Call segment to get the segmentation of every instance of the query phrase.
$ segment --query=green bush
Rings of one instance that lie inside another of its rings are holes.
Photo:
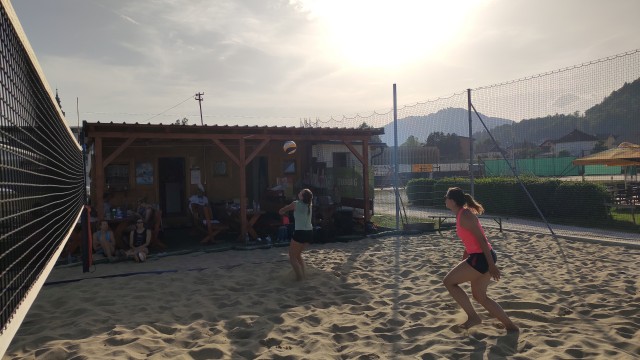
[[[565,181],[529,176],[525,176],[520,178],[527,191],[525,191],[515,177],[490,177],[476,179],[474,183],[474,198],[481,203],[488,213],[505,216],[539,217],[538,209],[547,219],[553,218],[568,220],[573,222],[596,221],[600,222],[607,219],[607,212],[604,204],[607,198],[608,194],[604,186],[599,184],[579,181]],[[461,187],[465,192],[470,193],[470,180],[466,178],[443,178],[438,180],[430,179],[411,179],[407,185],[407,195],[410,202],[415,205],[444,207],[444,196],[449,187]],[[535,207],[531,200],[535,201]]]
[[[417,179],[412,179],[407,182],[406,191],[409,202],[415,205],[428,206],[433,206],[433,187],[436,181],[434,179],[422,178]]]
[[[599,221],[607,219],[608,214],[604,204],[609,195],[603,185],[586,182],[562,182],[556,189],[553,197],[555,201],[555,208],[554,215],[560,218],[565,218],[569,219],[579,217],[580,220],[591,221]]]

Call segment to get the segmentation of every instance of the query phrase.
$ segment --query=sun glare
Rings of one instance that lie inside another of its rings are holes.
[[[309,12],[310,16],[322,24],[328,47],[340,61],[345,61],[358,68],[387,68],[417,62],[437,51],[440,47],[453,39],[458,32],[467,14],[478,0],[457,1],[409,0],[386,1],[368,0],[302,0],[303,7]]]

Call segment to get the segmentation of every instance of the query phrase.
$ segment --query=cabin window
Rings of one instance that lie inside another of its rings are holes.
[[[111,164],[106,167],[105,172],[105,179],[106,187],[107,191],[125,191],[129,189],[129,164]]]
[[[333,155],[333,166],[334,168],[343,167],[348,167],[347,163],[348,153],[346,152],[334,152]]]

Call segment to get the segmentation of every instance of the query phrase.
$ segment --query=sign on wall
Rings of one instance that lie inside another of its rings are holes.
[[[433,164],[412,164],[412,172],[433,172]]]
[[[153,166],[151,162],[140,162],[136,164],[136,184],[141,185],[149,185],[153,184]]]

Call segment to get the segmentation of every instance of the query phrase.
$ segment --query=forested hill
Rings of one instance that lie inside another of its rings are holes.
[[[492,130],[492,134],[500,144],[529,142],[538,145],[544,141],[557,139],[576,129],[592,135],[603,134],[612,134],[618,137],[616,142],[628,141],[636,144],[640,143],[640,78],[630,83],[626,83],[619,89],[614,91],[600,103],[585,111],[584,116],[574,115],[556,115],[539,118],[529,119],[510,125],[498,126]],[[474,134],[474,138],[479,142],[486,140],[487,134]]]
[[[457,108],[446,108],[425,116],[412,116],[401,119],[397,121],[398,139],[399,144],[403,144],[411,135],[421,142],[425,142],[429,135],[436,132],[441,132],[445,134],[455,134],[468,137],[469,122],[469,118],[467,109]],[[481,114],[483,120],[487,127],[491,129],[504,124],[509,124],[513,122],[512,120],[490,117]],[[391,146],[394,144],[394,123],[391,122],[384,127],[385,134],[380,136],[381,140]],[[472,129],[483,129],[483,126],[476,114],[472,114]]]

